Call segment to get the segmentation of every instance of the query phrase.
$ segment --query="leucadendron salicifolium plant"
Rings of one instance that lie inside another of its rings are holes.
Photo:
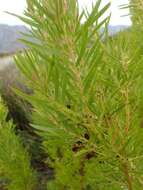
[[[19,18],[29,25],[31,29],[30,33],[25,36],[22,41],[30,48],[23,53],[16,56],[15,61],[18,67],[27,78],[29,86],[34,90],[33,95],[26,95],[17,91],[18,94],[23,97],[31,103],[33,107],[33,121],[31,125],[43,139],[43,146],[48,155],[47,160],[48,166],[54,169],[54,178],[47,183],[47,189],[73,190],[77,189],[82,190],[142,190],[143,186],[143,127],[143,90],[142,86],[143,82],[143,68],[141,51],[134,41],[136,41],[136,34],[135,30],[131,31],[132,41],[131,43],[128,37],[128,33],[120,33],[116,36],[111,38],[107,37],[108,29],[109,17],[103,17],[104,13],[108,10],[110,3],[101,8],[101,0],[99,0],[93,5],[91,13],[85,10],[80,13],[77,0],[27,0],[28,6],[24,16]],[[105,31],[103,34],[99,33],[104,25]]]

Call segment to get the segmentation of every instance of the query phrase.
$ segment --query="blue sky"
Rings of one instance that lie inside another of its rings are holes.
[[[13,25],[22,24],[22,22],[15,18],[11,16],[3,12],[6,11],[7,11],[18,14],[22,14],[22,13],[26,6],[26,0],[0,0],[0,23],[8,24]],[[119,5],[126,4],[128,3],[128,0],[111,0],[112,1],[111,7],[110,10],[112,13],[111,21],[110,24],[113,25],[130,25],[131,23],[130,18],[128,17],[120,17],[123,15],[128,14],[128,10],[124,11],[119,10]],[[81,8],[87,6],[89,10],[90,10],[92,2],[96,2],[96,0],[78,0]],[[102,0],[102,6],[103,6],[110,1],[110,0]]]

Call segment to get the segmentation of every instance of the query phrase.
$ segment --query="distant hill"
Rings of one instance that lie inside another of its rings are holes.
[[[0,25],[0,54],[11,54],[23,49],[24,48],[26,47],[23,44],[17,40],[20,38],[21,38],[21,36],[20,32],[28,32],[28,29],[24,26],[14,26],[4,25]]]
[[[110,36],[114,35],[119,32],[122,31],[123,31],[129,28],[131,26],[125,25],[118,25],[114,26],[110,25],[109,28],[109,34]]]
[[[0,25],[0,55],[5,54],[11,54],[23,49],[24,48],[26,48],[22,43],[17,40],[20,38],[21,38],[21,36],[20,32],[28,32],[28,29],[24,26],[14,26],[4,25]],[[117,26],[109,26],[109,35],[113,35],[120,31],[124,30],[129,27],[128,26],[121,25]]]

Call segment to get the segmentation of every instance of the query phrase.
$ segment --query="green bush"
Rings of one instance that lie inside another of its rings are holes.
[[[0,181],[3,182],[3,187],[1,187],[1,183],[0,185],[0,189],[1,188],[8,187],[5,189],[12,190],[36,190],[34,189],[36,182],[36,176],[30,166],[30,161],[29,156],[26,150],[27,149],[24,149],[20,139],[15,133],[14,128],[12,121],[6,121],[8,112],[0,98]]]
[[[27,89],[26,81],[23,75],[19,72],[14,63],[12,63],[12,64],[5,67],[0,71],[0,92],[5,103],[8,109],[7,120],[12,119],[15,126],[15,132],[19,137],[24,146],[26,147],[26,151],[28,151],[31,156],[31,164],[33,168],[37,171],[38,179],[44,185],[40,184],[41,188],[42,189],[45,184],[44,184],[47,177],[48,176],[44,176],[44,179],[42,179],[43,173],[48,170],[45,165],[44,162],[45,154],[41,147],[41,139],[34,131],[29,125],[31,118],[31,106],[29,103],[18,96],[13,92],[13,88],[19,89],[20,90],[30,95],[33,91],[28,88]],[[38,190],[40,190],[40,186],[37,186]],[[1,180],[0,183],[1,185]]]
[[[49,167],[54,169],[54,177],[47,182],[47,190],[73,190],[77,189],[82,190],[142,190],[143,186],[143,126],[143,76],[142,51],[140,37],[136,32],[137,28],[135,27],[130,34],[132,41],[128,40],[128,33],[121,34],[116,38],[111,40],[108,36],[108,28],[109,17],[102,19],[102,17],[111,4],[101,8],[101,0],[98,0],[91,13],[86,10],[79,14],[79,8],[76,0],[27,0],[28,4],[28,8],[24,17],[18,17],[31,26],[31,32],[28,36],[36,40],[28,41],[26,35],[22,40],[30,49],[24,53],[16,56],[15,61],[18,67],[27,79],[30,87],[34,93],[30,95],[25,94],[17,90],[14,91],[28,101],[33,107],[32,126],[43,139],[43,146],[48,155],[46,162]],[[103,35],[100,34],[100,29],[105,25],[105,30]],[[86,21],[82,22],[83,17],[86,17]]]

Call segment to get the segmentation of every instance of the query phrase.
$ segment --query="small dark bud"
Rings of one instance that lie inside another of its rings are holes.
[[[81,145],[83,143],[81,141],[77,141],[76,144]]]
[[[92,151],[86,154],[86,159],[89,160],[94,157],[95,157],[96,153],[95,151]]]
[[[71,109],[71,105],[67,105],[67,108],[70,109]]]
[[[99,164],[104,164],[104,161],[99,161]]]
[[[86,132],[84,135],[85,139],[89,140],[90,138],[88,134]]]
[[[76,153],[77,151],[78,153],[79,147],[75,145],[72,147],[72,151]]]
[[[72,150],[72,151],[76,153],[77,152],[82,148],[84,147],[82,142],[80,141],[78,141],[73,145]]]

